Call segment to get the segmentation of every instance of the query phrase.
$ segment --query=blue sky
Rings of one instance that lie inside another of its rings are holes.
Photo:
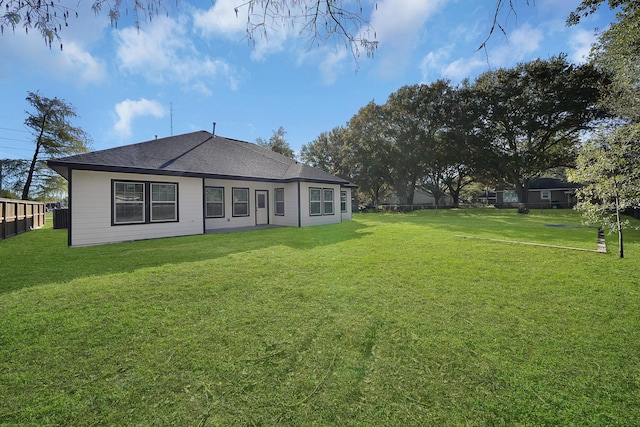
[[[380,45],[373,58],[363,55],[356,61],[341,42],[311,47],[295,28],[273,28],[266,39],[257,36],[254,45],[245,38],[246,14],[237,18],[234,9],[242,0],[219,0],[215,2],[166,2],[171,8],[166,14],[142,23],[139,32],[126,16],[115,29],[104,12],[96,17],[90,10],[91,0],[84,0],[75,8],[81,18],[71,18],[69,27],[62,30],[63,49],[47,47],[35,29],[27,36],[21,27],[0,36],[0,158],[29,158],[33,152],[32,140],[24,127],[27,91],[39,91],[43,96],[63,99],[74,106],[79,116],[72,122],[92,136],[94,151],[198,130],[211,130],[215,121],[217,135],[253,142],[259,137],[267,139],[282,125],[288,142],[296,152],[323,132],[345,124],[358,110],[372,100],[381,105],[399,87],[446,78],[455,83],[493,68],[510,67],[516,63],[566,53],[572,62],[583,62],[595,38],[594,31],[613,21],[614,13],[604,8],[575,27],[566,28],[565,19],[580,0],[538,0],[530,7],[522,0],[517,2],[517,16],[505,8],[499,16],[509,35],[493,34],[485,51],[476,50],[488,35],[496,1],[448,0],[392,0],[362,1],[365,18],[371,22]]]

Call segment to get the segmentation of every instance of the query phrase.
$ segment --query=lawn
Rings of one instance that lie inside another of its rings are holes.
[[[533,211],[528,215],[491,209],[426,211],[407,214],[361,214],[342,224],[299,229],[288,228],[143,241],[73,249],[66,248],[66,231],[47,227],[0,242],[0,425],[183,425],[187,426],[270,425],[385,425],[576,425],[639,426],[640,422],[640,232],[626,233],[625,259],[617,258],[615,236],[607,235],[608,254],[494,241],[500,239],[596,250],[596,229],[582,228],[576,212],[563,210]]]

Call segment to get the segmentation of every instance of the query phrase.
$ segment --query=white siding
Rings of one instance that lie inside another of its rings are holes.
[[[342,188],[341,191],[345,191],[346,193],[346,212],[341,212],[342,221],[343,220],[348,220],[352,219],[352,189],[350,188]]]
[[[284,188],[284,192],[285,216],[275,216],[275,191],[270,199],[273,214],[273,224],[276,225],[298,227],[298,183],[287,183],[285,184],[274,184],[274,188]]]
[[[185,235],[199,234],[203,232],[202,214],[203,210],[202,185],[202,179],[164,176],[100,172],[90,171],[73,170],[71,184],[71,246],[78,246]],[[178,222],[120,225],[112,226],[112,191],[111,187],[113,179],[152,182],[173,182],[178,184]]]
[[[338,185],[301,182],[300,185],[300,195],[301,201],[300,205],[301,219],[301,226],[308,226],[341,223],[342,217],[340,210],[340,193],[341,187]],[[333,189],[334,213],[330,215],[310,215],[309,196],[309,188],[329,188]]]
[[[205,186],[210,187],[220,187],[224,188],[224,218],[205,218],[205,224],[206,230],[210,230],[240,227],[250,227],[256,225],[255,212],[255,190],[268,190],[269,224],[285,226],[298,226],[297,183],[279,183],[233,180],[209,179],[205,179]],[[249,188],[249,216],[245,217],[233,217],[233,203],[232,196],[233,188]],[[285,216],[275,216],[275,188],[284,188],[285,192],[284,200],[285,202]]]

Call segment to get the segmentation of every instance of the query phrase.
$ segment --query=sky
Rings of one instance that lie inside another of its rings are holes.
[[[605,7],[576,26],[566,28],[565,19],[581,1],[571,0],[516,0],[516,14],[506,5],[498,15],[507,35],[495,31],[484,50],[477,49],[489,35],[497,0],[344,0],[343,7],[358,10],[362,5],[362,17],[369,22],[379,43],[374,56],[354,56],[342,40],[312,41],[300,33],[300,23],[270,27],[265,36],[258,33],[252,42],[246,38],[247,9],[233,10],[244,0],[190,1],[164,1],[168,9],[150,21],[143,18],[139,30],[128,15],[112,26],[105,11],[97,15],[90,10],[92,0],[60,0],[78,13],[61,32],[63,50],[55,42],[50,50],[36,30],[4,29],[0,43],[0,158],[30,158],[33,154],[33,138],[23,124],[30,106],[25,99],[29,92],[39,92],[42,96],[62,99],[73,106],[79,116],[71,121],[91,136],[90,150],[100,150],[200,130],[212,131],[214,121],[217,135],[255,143],[257,138],[268,140],[280,126],[286,131],[285,138],[295,152],[325,132],[346,124],[367,102],[385,103],[389,95],[405,85],[426,84],[445,78],[456,84],[466,78],[474,80],[480,73],[539,58],[546,59],[564,52],[572,63],[585,62],[597,28],[603,29],[614,20],[614,13]]]

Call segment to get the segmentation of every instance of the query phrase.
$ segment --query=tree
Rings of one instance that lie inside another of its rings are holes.
[[[616,1],[615,4],[622,6],[622,11],[616,14],[617,19],[610,27],[600,34],[598,42],[594,45],[591,56],[592,60],[596,67],[610,74],[612,81],[602,99],[603,105],[618,116],[628,121],[635,122],[640,122],[640,25],[640,5],[636,2],[626,2]]]
[[[477,106],[476,124],[480,130],[482,145],[487,154],[487,166],[496,180],[505,180],[514,184],[521,208],[527,207],[529,182],[549,170],[558,167],[571,167],[576,159],[579,137],[593,126],[595,120],[602,117],[603,113],[596,106],[607,77],[590,65],[575,65],[568,63],[564,55],[546,60],[537,60],[518,65],[514,68],[487,72],[477,78],[473,85]]]
[[[637,208],[640,204],[640,147],[638,143],[640,136],[640,124],[618,128],[611,132],[599,132],[587,143],[583,147],[578,157],[575,170],[570,173],[570,181],[587,184],[577,191],[578,202],[575,208],[582,212],[585,222],[599,225],[604,224],[613,232],[617,232],[619,245],[619,258],[624,258],[623,229],[629,225],[629,221],[621,220],[621,213],[628,208]]]
[[[378,43],[375,39],[375,32],[363,17],[363,8],[359,1],[353,2],[341,0],[297,0],[293,1],[251,0],[238,0],[238,6],[234,8],[238,19],[242,19],[240,15],[246,16],[248,38],[253,41],[258,37],[269,38],[269,32],[279,27],[289,27],[298,30],[299,35],[306,38],[310,46],[332,40],[339,44],[345,42],[355,57],[359,56],[361,48],[369,55],[373,55]],[[68,26],[72,17],[79,18],[78,12],[60,2],[27,0],[0,0],[0,6],[4,6],[0,16],[0,30],[11,28],[14,32],[17,26],[22,25],[27,33],[32,29],[39,31],[45,42],[51,48],[53,42],[62,42],[61,33]],[[135,25],[138,29],[143,20],[151,20],[160,14],[169,14],[166,0],[134,0],[130,11],[128,1],[118,0],[93,0],[91,7],[94,13],[99,14],[105,8],[113,26],[117,26],[123,14],[128,15],[132,13]],[[64,46],[60,43],[61,51]]]
[[[289,145],[285,138],[286,132],[282,126],[280,126],[277,131],[273,131],[273,135],[266,141],[260,137],[256,139],[256,143],[261,146],[290,158],[295,159],[295,154]]]
[[[347,150],[346,143],[346,128],[342,127],[337,127],[328,132],[323,132],[313,141],[301,147],[300,156],[301,161],[309,165],[346,179],[352,179],[350,169],[346,163],[346,154]]]
[[[378,105],[371,101],[354,115],[347,124],[345,136],[345,142],[343,152],[345,165],[348,169],[352,181],[358,185],[361,192],[369,196],[374,206],[378,206],[379,200],[389,191],[392,178],[390,162],[391,148],[392,143],[387,134],[388,127],[383,107]]]
[[[357,58],[363,50],[367,56],[373,56],[378,46],[375,30],[364,17],[364,9],[360,0],[353,1],[337,0],[297,0],[293,1],[281,0],[238,0],[238,5],[234,9],[237,19],[247,19],[246,33],[249,40],[255,41],[257,37],[269,38],[269,33],[277,28],[286,27],[297,29],[300,36],[306,38],[309,47],[318,44],[325,44],[331,40],[340,45],[344,43]],[[24,0],[0,0],[0,6],[4,6],[0,19],[0,31],[10,28],[14,31],[21,24],[27,33],[33,29],[39,31],[45,42],[51,49],[53,42],[60,42],[60,50],[63,46],[61,34],[64,28],[68,27],[73,17],[80,18],[77,11],[59,2]],[[161,0],[134,0],[131,9],[128,2],[121,0],[93,0],[90,7],[95,14],[99,14],[106,9],[112,25],[117,27],[123,15],[128,16],[131,12],[136,28],[140,28],[143,20],[152,20],[161,14],[169,15],[168,2]],[[500,15],[507,9],[507,18],[512,14],[517,15],[515,0],[496,0],[495,11],[485,40],[481,44],[478,50],[486,48],[488,41],[497,29],[506,35],[506,31]],[[583,4],[596,3],[595,9],[605,0],[585,0]],[[619,0],[609,0],[610,4],[623,3]],[[524,0],[528,6],[536,1]],[[377,2],[372,5],[377,9]]]
[[[71,124],[70,119],[77,117],[75,109],[65,101],[57,98],[50,99],[42,96],[37,92],[28,92],[27,100],[35,111],[26,111],[27,117],[24,123],[31,131],[34,138],[35,150],[29,166],[22,193],[22,199],[29,199],[33,179],[39,169],[39,165],[44,159],[81,153],[88,151],[89,137],[82,129]]]

